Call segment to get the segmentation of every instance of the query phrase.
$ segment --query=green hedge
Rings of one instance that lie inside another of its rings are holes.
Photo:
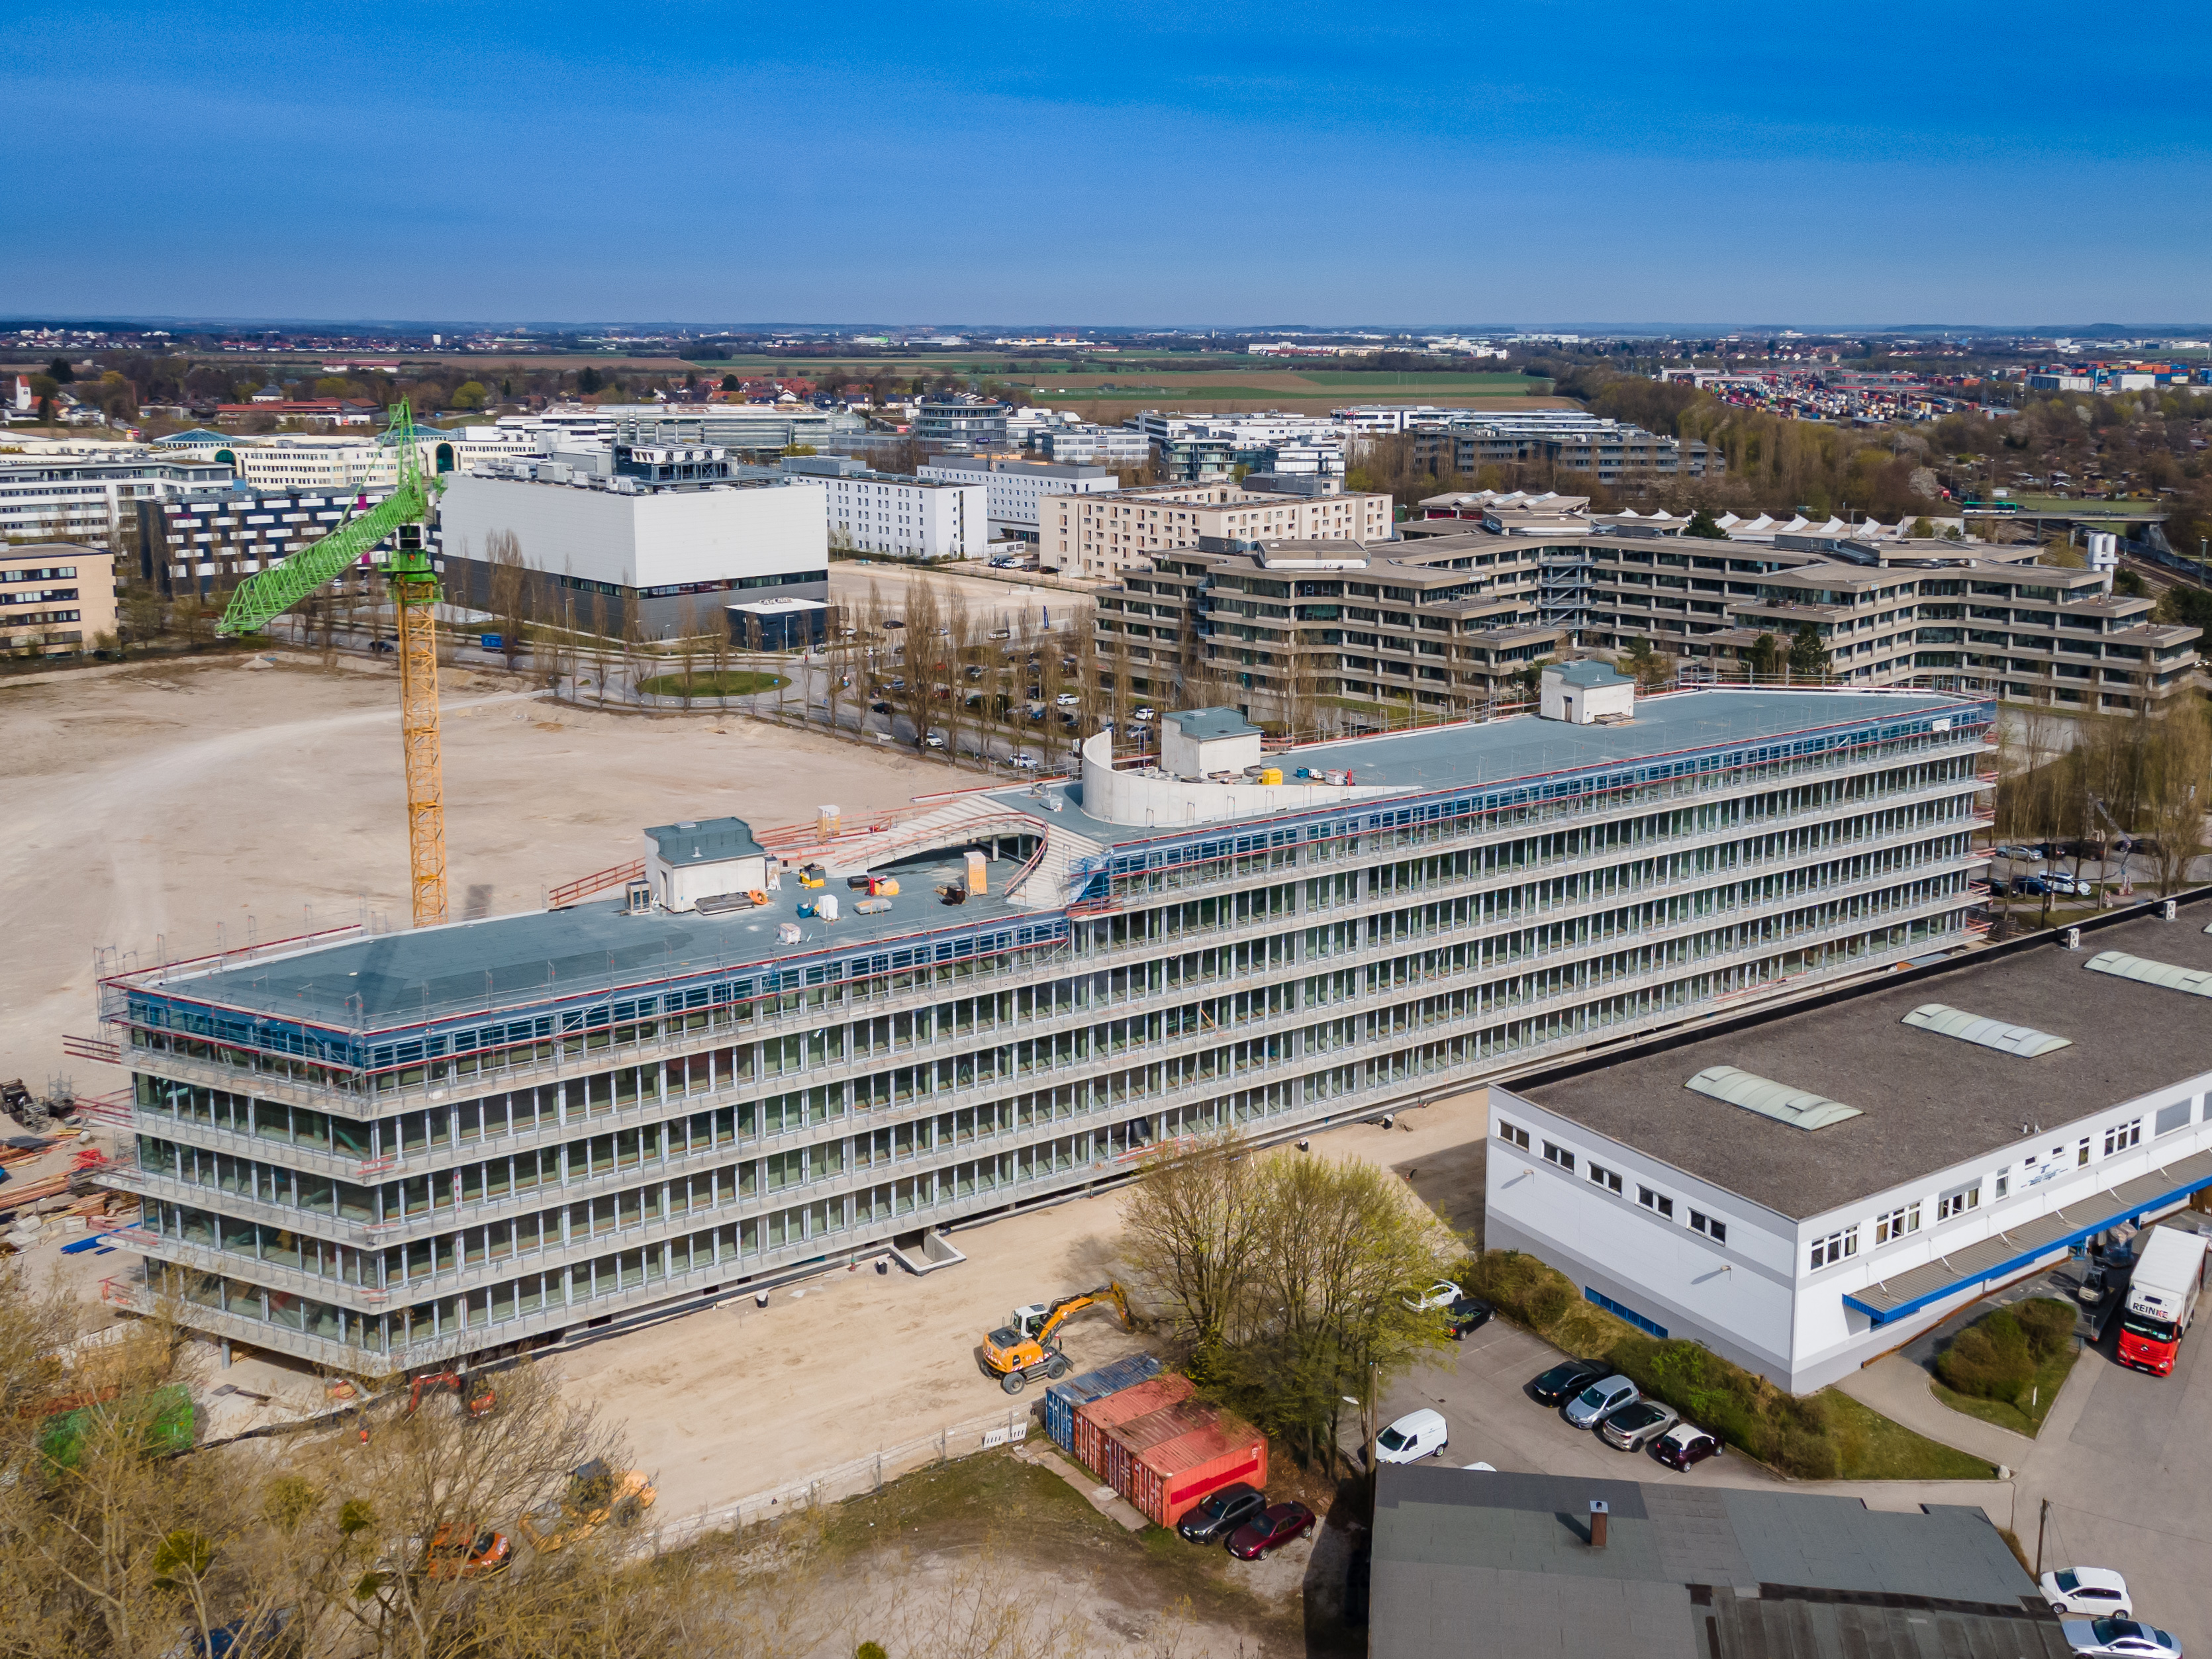
[[[1940,1380],[1957,1393],[2023,1406],[2043,1364],[2061,1351],[2071,1339],[2076,1324],[2074,1308],[2061,1299],[2041,1297],[1994,1310],[1966,1328],[1936,1360]]]

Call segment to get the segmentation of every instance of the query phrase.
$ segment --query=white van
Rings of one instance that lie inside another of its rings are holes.
[[[1408,1463],[1425,1456],[1441,1455],[1448,1443],[1448,1431],[1444,1419],[1436,1410],[1425,1408],[1406,1415],[1385,1428],[1376,1438],[1374,1460],[1378,1463]]]

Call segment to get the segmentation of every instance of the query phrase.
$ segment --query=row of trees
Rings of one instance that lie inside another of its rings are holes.
[[[1288,1148],[1261,1153],[1229,1134],[1152,1163],[1124,1203],[1122,1249],[1135,1282],[1163,1312],[1188,1374],[1218,1388],[1261,1426],[1297,1449],[1312,1466],[1335,1474],[1346,1404],[1365,1413],[1370,1434],[1375,1407],[1390,1382],[1449,1340],[1442,1319],[1413,1304],[1462,1254],[1459,1245],[1395,1174],[1360,1159],[1328,1159]]]
[[[2000,842],[2069,842],[2076,874],[2085,859],[2115,850],[2122,835],[2149,847],[2161,893],[2185,885],[2189,863],[2206,850],[2206,812],[2212,805],[2212,710],[2193,693],[2172,697],[2161,713],[2142,707],[2131,714],[2068,717],[2031,709],[1999,721],[2000,773],[1996,801],[1996,832]]]

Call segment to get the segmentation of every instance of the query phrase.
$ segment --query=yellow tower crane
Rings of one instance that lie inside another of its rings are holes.
[[[444,923],[447,911],[434,608],[441,593],[424,534],[442,478],[425,479],[409,404],[398,404],[385,437],[394,451],[395,488],[372,508],[361,498],[337,530],[239,585],[216,631],[224,635],[251,635],[364,558],[388,537],[392,544],[384,569],[395,609],[409,832],[412,925],[419,927]]]

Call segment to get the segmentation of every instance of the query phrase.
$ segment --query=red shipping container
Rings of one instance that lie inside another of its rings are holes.
[[[1218,1414],[1212,1408],[1194,1400],[1182,1401],[1103,1431],[1101,1465],[1097,1472],[1107,1484],[1126,1496],[1134,1458],[1143,1451],[1215,1423]]]
[[[1103,1431],[1190,1397],[1193,1389],[1188,1379],[1179,1375],[1164,1374],[1099,1400],[1079,1405],[1075,1411],[1073,1449],[1079,1460],[1094,1473],[1103,1473],[1104,1452]]]
[[[1150,1520],[1170,1528],[1202,1498],[1224,1486],[1241,1482],[1263,1491],[1267,1479],[1267,1447],[1265,1437],[1237,1419],[1223,1413],[1213,1425],[1148,1449],[1135,1458],[1130,1487],[1123,1495]]]

